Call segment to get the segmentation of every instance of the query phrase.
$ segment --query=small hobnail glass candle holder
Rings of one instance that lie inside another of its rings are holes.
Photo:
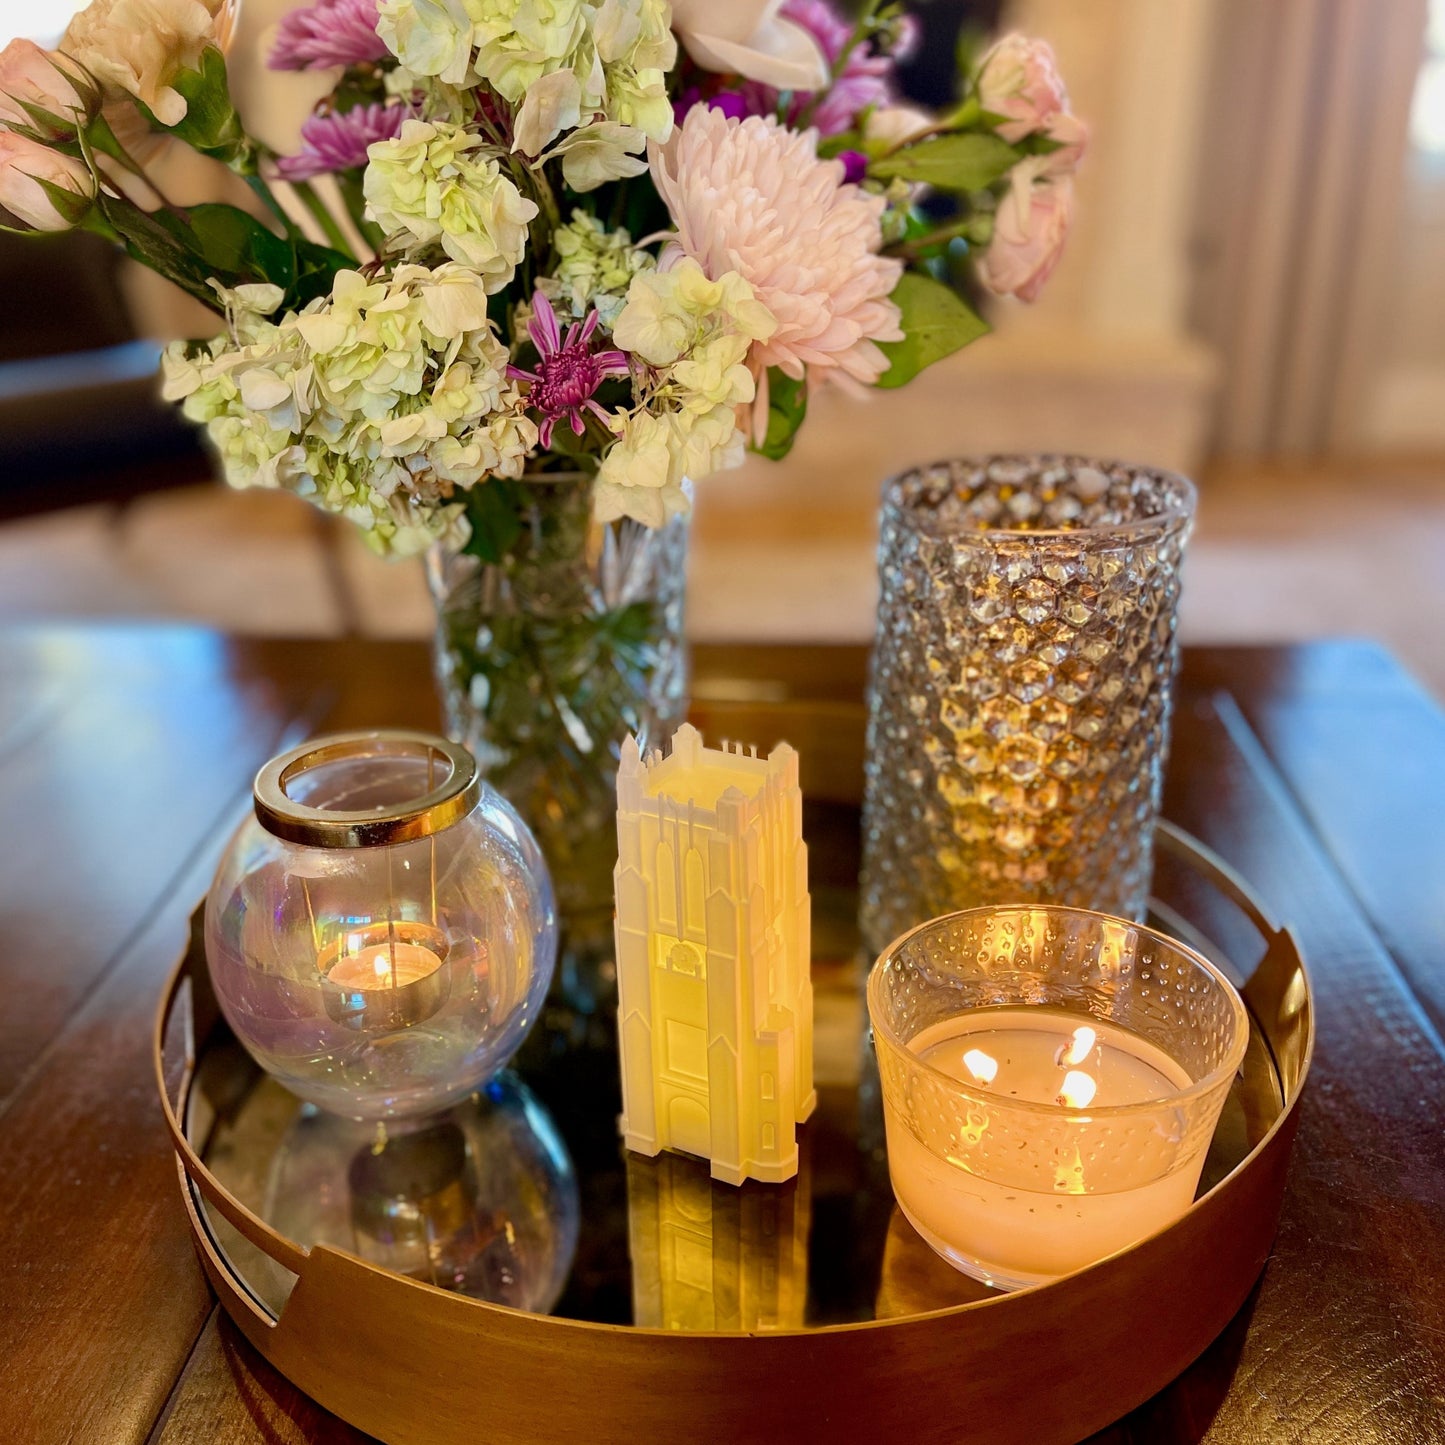
[[[965,910],[922,924],[888,946],[869,974],[867,997],[882,1085],[890,1176],[900,1209],[930,1246],[957,1269],[1008,1290],[1045,1282],[1097,1262],[1168,1225],[1189,1209],[1222,1107],[1248,1045],[1249,1023],[1242,999],[1224,976],[1198,953],[1149,928],[1082,909],[1017,907]]]
[[[884,488],[879,549],[880,600],[869,684],[860,916],[865,940],[873,953],[905,929],[950,910],[1022,902],[1079,906],[1141,920],[1146,910],[1177,654],[1176,624],[1182,558],[1192,523],[1196,493],[1188,479],[1160,469],[1044,454],[945,461],[901,475]]]

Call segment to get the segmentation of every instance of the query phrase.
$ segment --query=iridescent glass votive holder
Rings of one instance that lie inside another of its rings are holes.
[[[550,878],[536,843],[512,807],[480,779],[474,759],[464,748],[424,733],[378,731],[317,738],[269,762],[255,780],[253,811],[229,844],[206,903],[206,954],[217,1000],[234,1033],[260,1066],[303,1100],[352,1119],[392,1121],[435,1113],[461,1100],[506,1064],[538,1018],[553,968],[557,928]]]
[[[1001,1289],[1047,1282],[1092,1264],[1153,1234],[1189,1209],[1220,1113],[1249,1041],[1248,1017],[1239,995],[1218,970],[1195,951],[1151,929],[1083,909],[1018,907],[961,911],[921,925],[889,945],[870,972],[867,994],[882,1087],[890,1175],[899,1207],[926,1242],[955,1268]]]
[[[1037,456],[941,462],[897,477],[884,488],[879,551],[880,602],[869,689],[861,912],[864,935],[873,952],[914,924],[952,909],[1022,902],[1064,904],[1142,919],[1146,907],[1175,668],[1180,566],[1194,511],[1193,484],[1169,471],[1071,457]]]

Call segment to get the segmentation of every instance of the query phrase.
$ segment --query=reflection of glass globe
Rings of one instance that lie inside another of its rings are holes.
[[[572,1165],[550,1116],[515,1076],[504,1072],[472,1097],[436,1118],[378,1141],[375,1128],[304,1108],[287,1130],[271,1166],[262,1213],[271,1226],[306,1249],[322,1242],[401,1274],[477,1298],[535,1312],[549,1311],[563,1290],[576,1248],[580,1218],[578,1187]]]
[[[262,1068],[303,1099],[355,1119],[384,1119],[435,1112],[461,1099],[506,1063],[535,1021],[550,979],[557,942],[553,897],[546,867],[532,837],[511,806],[480,781],[466,751],[423,734],[376,733],[317,740],[269,764],[257,777],[255,814],[234,836],[206,902],[206,953],[217,998],[231,1028]]]

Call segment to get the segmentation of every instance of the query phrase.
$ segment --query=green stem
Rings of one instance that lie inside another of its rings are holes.
[[[323,200],[308,180],[290,182],[292,190],[321,228],[332,246],[341,254],[353,261],[358,260],[347,237]]]
[[[561,224],[560,209],[553,190],[541,166],[534,171],[527,172],[531,177],[536,189],[538,200],[547,219],[551,232],[555,232]]]
[[[375,253],[380,253],[386,241],[385,232],[374,222],[368,219],[365,214],[366,203],[359,170],[338,172],[336,178],[340,192],[351,220],[359,232]]]
[[[281,205],[269,186],[256,168],[252,167],[238,172],[246,183],[283,227],[285,235],[292,240],[305,240],[304,236]]]
[[[969,216],[937,228],[920,236],[885,249],[885,254],[910,260],[917,260],[936,247],[945,246],[954,239],[981,240],[978,227],[979,217]]]
[[[806,129],[818,107],[827,93],[841,76],[853,54],[861,45],[871,38],[874,32],[874,19],[883,0],[867,0],[849,39],[831,66],[828,83],[812,97],[793,124],[793,128],[799,130]]]
[[[125,170],[143,181],[165,209],[183,219],[187,218],[185,210],[171,201],[151,174],[145,170],[123,146],[104,117],[98,114],[89,124],[86,140],[91,149],[112,158]]]

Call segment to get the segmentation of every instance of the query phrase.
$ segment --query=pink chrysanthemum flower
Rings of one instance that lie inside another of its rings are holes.
[[[318,0],[313,6],[288,12],[279,23],[268,67],[279,70],[301,70],[351,65],[385,59],[389,53],[377,33],[377,0]]]
[[[889,366],[876,342],[902,340],[899,309],[889,298],[903,270],[902,261],[877,255],[882,243],[880,220],[887,201],[844,182],[844,164],[817,158],[815,132],[790,132],[771,118],[731,120],[712,107],[696,106],[665,147],[650,146],[650,169],[678,231],[663,263],[680,252],[695,259],[712,280],[734,270],[742,274],[778,323],[769,341],[754,343],[747,362],[759,382],[754,409],[755,431],[766,426],[768,404],[767,369],[774,366],[814,388],[826,380],[845,378],[871,385]]]
[[[348,111],[310,116],[301,127],[302,149],[295,155],[279,158],[276,163],[277,174],[286,181],[303,181],[322,174],[363,167],[367,164],[369,144],[398,136],[404,121],[415,114],[409,105],[402,103],[373,103],[354,107]]]
[[[544,416],[539,428],[539,446],[549,449],[556,421],[566,418],[575,434],[582,435],[585,425],[584,412],[591,411],[606,423],[609,414],[592,398],[604,380],[629,374],[627,355],[617,349],[592,350],[591,340],[598,324],[597,311],[590,312],[584,322],[572,324],[563,337],[554,310],[546,296],[539,292],[533,297],[533,314],[527,330],[540,356],[535,372],[509,365],[508,376],[531,383],[527,402]]]

